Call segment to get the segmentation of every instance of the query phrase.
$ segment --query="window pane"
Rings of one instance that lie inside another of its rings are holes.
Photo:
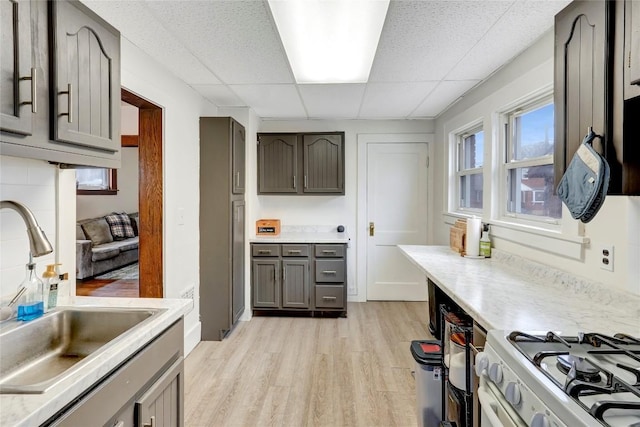
[[[553,104],[549,104],[516,117],[515,116],[514,125],[515,130],[514,135],[513,160],[520,160],[552,155],[554,150],[554,109]]]
[[[460,152],[460,160],[461,170],[483,167],[483,154],[484,136],[482,130],[471,135],[463,137]]]
[[[94,168],[80,169],[76,169],[76,177],[77,189],[84,190],[107,190],[110,188],[109,183],[109,169]]]
[[[483,205],[483,176],[480,172],[479,174],[474,174],[462,176],[460,178],[460,208],[473,208],[482,209]]]
[[[549,217],[556,218],[561,218],[562,207],[561,202],[557,195],[553,195],[554,181],[554,174],[553,165],[545,165],[526,168],[519,168],[511,169],[509,173],[509,190],[508,211],[512,213],[516,213]]]

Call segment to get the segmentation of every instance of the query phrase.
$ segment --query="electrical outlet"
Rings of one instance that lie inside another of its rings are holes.
[[[194,287],[192,286],[183,291],[181,295],[181,298],[184,299],[189,299],[193,300],[194,298]]]
[[[610,271],[614,271],[614,245],[600,245],[598,256],[600,260],[600,268],[606,270]]]

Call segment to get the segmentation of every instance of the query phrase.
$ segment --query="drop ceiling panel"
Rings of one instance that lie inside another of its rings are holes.
[[[394,1],[390,5],[387,17],[370,76],[369,82],[433,81],[443,79],[449,72],[473,47],[491,27],[508,9],[513,1]]]
[[[225,84],[254,84],[293,83],[293,77],[279,37],[271,18],[266,1],[148,1],[147,5],[169,30],[175,36],[191,49]]]
[[[432,91],[426,99],[411,115],[413,117],[419,117],[432,118],[436,116],[454,102],[467,91],[479,82],[475,80],[467,81],[446,81],[440,82],[436,88]]]
[[[310,118],[350,118],[357,117],[365,89],[365,84],[306,84],[298,86],[305,107]]]
[[[570,0],[561,0],[550,1],[533,0],[517,2],[507,11],[474,48],[447,76],[447,80],[483,79],[519,54],[524,48],[531,45],[545,32],[553,27],[553,20],[549,18],[553,16],[568,4]]]
[[[428,95],[436,86],[439,82],[419,82],[417,83],[369,83],[367,86],[362,106],[360,112],[360,118],[388,118],[407,117]]]
[[[306,118],[307,116],[304,108],[294,84],[283,85],[232,85],[230,87],[245,103],[253,108],[257,115],[264,118]]]
[[[117,1],[85,0],[84,3],[121,32],[122,37],[126,38],[183,81],[198,84],[219,84],[220,80],[195,56],[191,53],[187,47],[170,34],[162,24],[154,18],[143,2],[139,1]]]
[[[218,106],[223,107],[227,107],[246,106],[246,104],[228,87],[224,85],[191,85],[193,89]]]

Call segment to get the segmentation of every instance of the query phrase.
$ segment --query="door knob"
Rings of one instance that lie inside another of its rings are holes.
[[[370,222],[369,225],[369,234],[370,236],[374,236],[375,227],[374,222]]]

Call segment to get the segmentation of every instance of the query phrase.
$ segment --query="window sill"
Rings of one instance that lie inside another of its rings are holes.
[[[505,240],[535,249],[572,259],[579,260],[583,259],[583,250],[590,242],[590,238],[576,235],[574,236],[563,234],[559,231],[553,231],[533,226],[511,223],[499,220],[486,221],[491,225],[490,234],[492,239]],[[461,218],[467,218],[471,215],[464,215],[456,213],[443,213],[445,223],[453,225],[456,219]]]
[[[119,190],[77,190],[76,193],[78,195],[117,195],[118,191]]]

